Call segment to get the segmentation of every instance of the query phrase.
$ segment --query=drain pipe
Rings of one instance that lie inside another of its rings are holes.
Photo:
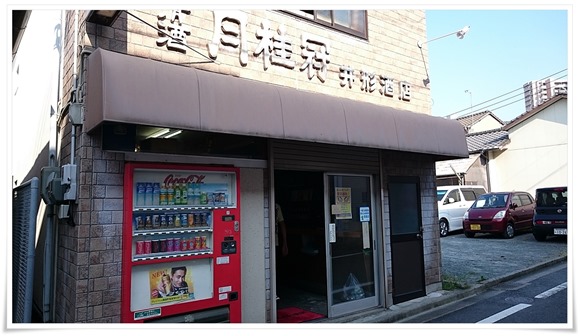
[[[42,299],[42,321],[46,323],[55,321],[55,313],[56,281],[56,255],[55,250],[57,245],[58,229],[56,222],[56,205],[51,205],[46,207],[46,238],[43,248],[43,270],[42,274],[43,278]],[[55,40],[55,48],[58,53],[58,71],[56,75],[56,83],[57,91],[53,98],[55,100],[51,103],[50,120],[49,152],[48,163],[49,167],[58,167],[58,136],[57,125],[60,118],[60,114],[63,98],[62,99],[63,85],[62,76],[64,65],[63,47],[64,43],[66,28],[66,11],[62,9],[58,33],[60,34]]]

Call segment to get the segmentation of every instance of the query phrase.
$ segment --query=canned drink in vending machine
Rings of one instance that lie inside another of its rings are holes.
[[[201,238],[200,236],[196,236],[194,240],[194,245],[193,249],[196,250],[200,250],[201,248]]]
[[[154,229],[159,229],[161,226],[160,220],[160,216],[158,215],[154,215],[152,216],[153,218],[153,225],[152,225]]]
[[[177,237],[175,238],[173,238],[173,248],[176,252],[181,250],[181,238]]]
[[[201,235],[200,248],[201,249],[205,249],[209,248],[207,246],[207,236],[203,235],[202,237]]]
[[[152,220],[150,215],[146,215],[148,216],[145,216],[145,229],[151,229],[152,227]]]
[[[143,217],[141,215],[137,215],[135,218],[136,225],[136,229],[139,230],[143,230],[145,227],[144,220],[143,222]]]
[[[163,228],[167,228],[168,226],[167,219],[167,215],[160,215],[160,227]]]
[[[188,238],[188,250],[195,250],[195,240],[194,238],[190,238],[189,240]]]
[[[183,227],[187,227],[188,225],[188,217],[187,213],[184,213],[180,215],[181,217],[181,226]]]
[[[160,251],[160,241],[156,239],[151,241],[151,252],[154,253],[159,253]]]
[[[151,240],[145,240],[144,243],[144,253],[147,254],[151,254],[152,252],[152,247]]]
[[[143,240],[139,240],[137,241],[136,242],[136,255],[140,255],[145,254],[145,249],[144,245],[145,245]]]
[[[174,252],[174,239],[172,238],[168,238],[166,241],[166,251],[169,252]]]
[[[165,239],[160,239],[159,242],[160,246],[159,244],[159,252],[167,252],[167,240]]]
[[[181,239],[181,251],[187,251],[189,247],[189,243],[187,239]]]

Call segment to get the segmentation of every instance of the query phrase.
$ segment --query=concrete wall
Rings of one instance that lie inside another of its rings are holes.
[[[266,232],[270,229],[264,218],[266,199],[264,193],[264,170],[244,168],[240,171],[241,183],[241,238],[242,294],[242,323],[263,323],[267,321],[266,307],[266,260],[269,260],[269,255],[265,255],[268,250],[266,246],[266,239],[261,240],[256,237],[267,237]],[[265,256],[261,258],[255,256]]]

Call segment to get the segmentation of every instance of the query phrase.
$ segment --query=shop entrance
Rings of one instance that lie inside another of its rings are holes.
[[[328,317],[327,296],[324,197],[324,181],[322,172],[275,170],[275,201],[280,206],[286,226],[288,252],[287,256],[282,256],[277,252],[276,268],[277,290],[277,305],[278,311],[296,308]],[[281,233],[278,229],[279,247],[281,244]]]
[[[276,268],[278,313],[286,308],[295,308],[329,317],[336,317],[378,305],[378,279],[376,249],[376,234],[373,181],[371,175],[341,175],[316,172],[276,170],[274,175],[275,181],[275,200],[282,210],[287,234],[288,255],[283,256],[277,252]],[[278,232],[279,247],[283,245],[280,228]]]

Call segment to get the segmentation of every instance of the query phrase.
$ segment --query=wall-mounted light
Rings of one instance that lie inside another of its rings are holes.
[[[90,10],[87,18],[87,22],[89,22],[107,26],[111,26],[116,20],[119,16],[122,11],[118,10]]]
[[[427,86],[430,82],[430,80],[426,64],[425,59],[423,55],[423,51],[422,46],[430,42],[444,38],[452,35],[456,35],[458,39],[463,39],[469,30],[471,26],[466,26],[461,29],[457,31],[452,32],[448,34],[443,35],[424,42],[418,41],[417,44],[421,52],[426,73],[427,77],[427,78],[423,80],[425,86]]]
[[[465,35],[466,35],[470,28],[470,26],[466,26],[461,29],[457,31],[451,32],[451,33],[440,36],[424,42],[418,41],[417,44],[419,48],[422,48],[422,46],[428,43],[445,37],[450,36],[455,34],[459,39],[463,39]]]

